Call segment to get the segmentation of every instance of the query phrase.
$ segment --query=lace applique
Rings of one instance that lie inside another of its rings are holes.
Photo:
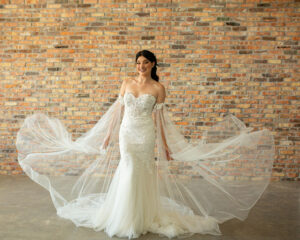
[[[150,174],[154,174],[154,158],[155,136],[155,126],[152,117],[152,110],[155,104],[156,99],[153,95],[149,94],[143,94],[136,98],[131,92],[126,92],[124,95],[124,105],[125,103],[124,116],[120,128],[119,136],[120,150],[122,159],[128,166],[132,166],[133,173],[138,175],[143,173],[143,169],[147,170]]]
[[[162,103],[156,103],[154,106],[154,108],[155,110],[162,109],[165,104],[164,102]]]
[[[139,118],[148,119],[148,121],[151,121],[151,113],[156,100],[154,96],[150,94],[143,94],[139,97],[135,97],[131,92],[126,92],[124,95],[125,112],[125,116],[129,116],[134,120]]]

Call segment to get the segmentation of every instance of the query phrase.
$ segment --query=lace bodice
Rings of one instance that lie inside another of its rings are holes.
[[[151,117],[151,114],[153,110],[161,109],[164,104],[165,103],[156,103],[156,97],[151,94],[143,94],[139,97],[135,97],[131,92],[126,92],[123,97],[120,94],[118,98],[122,105],[125,105],[125,113],[124,111],[125,116],[128,116],[136,118],[140,118]]]
[[[155,133],[155,128],[152,116],[153,109],[157,109],[156,98],[150,94],[143,94],[136,98],[132,93],[126,92],[123,97],[119,94],[119,100],[124,107],[124,116],[121,123],[119,140],[120,146],[120,150],[122,158],[121,162],[123,162],[127,167],[131,165],[134,170],[134,174],[139,174],[143,172],[142,169],[146,170],[152,174],[154,166],[154,155]]]

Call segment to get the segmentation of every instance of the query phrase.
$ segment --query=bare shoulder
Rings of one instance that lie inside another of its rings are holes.
[[[161,83],[158,82],[159,86],[159,90],[165,92],[165,86]]]
[[[162,103],[160,102],[164,102],[166,95],[165,87],[162,83],[158,82],[157,82],[156,86],[158,94],[157,102]]]
[[[135,79],[132,77],[128,78],[127,78],[124,80],[128,83],[132,83],[135,82]]]
[[[126,85],[132,82],[134,80],[130,78],[126,78],[124,79],[122,84],[125,84]]]
[[[158,82],[156,82],[156,88],[159,94],[161,94],[165,93],[165,87],[162,83]]]
[[[124,95],[126,90],[126,87],[130,82],[132,80],[128,79],[124,79],[122,82],[122,84],[120,90],[120,95],[124,96],[122,95]]]

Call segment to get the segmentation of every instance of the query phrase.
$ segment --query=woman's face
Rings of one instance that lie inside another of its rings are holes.
[[[139,75],[144,76],[151,76],[151,72],[152,68],[155,64],[155,62],[151,62],[146,58],[143,56],[139,56],[141,57],[138,57],[136,64],[136,68],[139,74]]]

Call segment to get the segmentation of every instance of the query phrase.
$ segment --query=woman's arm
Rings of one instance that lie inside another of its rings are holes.
[[[173,160],[170,155],[171,154],[168,146],[167,143],[165,135],[164,128],[162,126],[162,121],[164,121],[164,119],[161,119],[161,121],[159,121],[161,131],[161,135],[164,147],[166,151],[166,156],[168,160]],[[165,101],[166,94],[165,89],[165,87],[161,84],[160,83],[161,88],[160,86],[159,93],[157,99],[157,104],[162,103]],[[155,117],[153,113],[153,118]],[[156,122],[155,120],[154,118],[154,122]]]

